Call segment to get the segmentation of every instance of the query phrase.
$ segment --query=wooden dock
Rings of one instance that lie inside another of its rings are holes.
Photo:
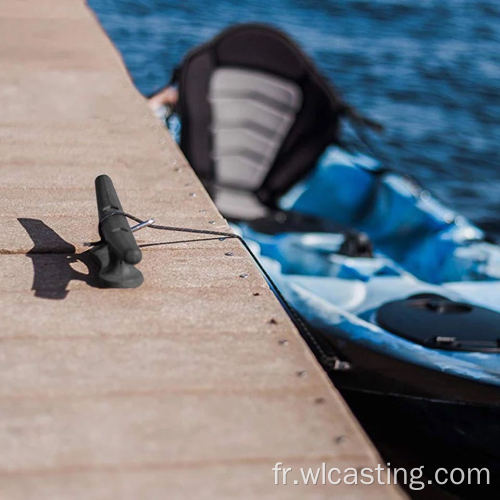
[[[401,494],[390,486],[274,485],[273,465],[316,467],[325,460],[333,467],[375,467],[381,460],[238,241],[144,229],[137,234],[139,243],[167,243],[145,248],[140,266],[146,280],[142,288],[131,290],[105,290],[94,287],[83,258],[84,242],[98,239],[94,179],[100,173],[111,175],[125,210],[143,217],[154,216],[158,223],[214,230],[229,229],[182,155],[135,90],[118,55],[86,6],[77,0],[10,0],[0,3],[0,463],[0,499],[31,499],[300,498],[392,498]]]

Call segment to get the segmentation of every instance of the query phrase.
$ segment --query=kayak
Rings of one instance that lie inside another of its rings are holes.
[[[440,203],[412,180],[394,172],[382,170],[379,162],[364,154],[351,152],[332,146],[324,153],[313,172],[280,199],[278,216],[272,225],[258,221],[233,223],[233,227],[246,241],[289,304],[307,323],[320,343],[345,362],[340,370],[330,370],[333,380],[364,425],[385,443],[389,439],[406,443],[413,433],[420,443],[425,433],[430,443],[442,438],[446,451],[446,464],[452,454],[455,465],[486,466],[498,473],[500,455],[500,247],[488,241],[483,231]],[[370,256],[342,251],[350,232],[297,231],[283,214],[299,214],[363,232],[374,247]]]
[[[440,204],[428,193],[397,173],[378,173],[376,161],[364,155],[350,153],[333,146],[327,150],[313,173],[281,198],[280,207],[288,212],[314,216],[364,231],[374,246],[373,256],[346,255],[340,250],[348,234],[287,230],[284,221],[278,231],[259,230],[258,221],[234,223],[234,228],[246,241],[293,308],[314,328],[322,331],[338,348],[346,341],[441,375],[459,377],[464,383],[485,384],[492,388],[500,387],[500,247],[485,240],[482,231]],[[457,401],[480,400],[480,391],[468,399],[449,386],[449,397]],[[430,385],[427,390],[429,396],[443,398],[442,390]]]
[[[369,149],[360,128],[379,128],[377,123],[368,119],[348,105],[294,42],[277,29],[259,24],[234,25],[189,53],[174,73],[172,82],[178,85],[179,103],[167,123],[187,158],[219,208],[251,250],[315,354],[384,455],[398,457],[398,463],[419,465],[488,467],[492,476],[500,480],[500,250],[484,231],[444,205],[405,172],[402,165],[396,171]],[[345,122],[357,132],[358,141],[345,141]]]

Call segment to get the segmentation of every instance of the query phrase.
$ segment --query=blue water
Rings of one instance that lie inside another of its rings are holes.
[[[443,201],[499,237],[500,229],[500,0],[352,0],[348,1],[302,0],[179,1],[159,0],[88,0],[111,38],[119,49],[139,91],[147,95],[164,86],[169,80],[172,69],[189,49],[206,40],[228,25],[239,22],[260,21],[281,27],[299,42],[323,72],[341,91],[347,101],[385,124],[387,132],[377,141],[385,157],[391,158],[396,168],[414,175]]]

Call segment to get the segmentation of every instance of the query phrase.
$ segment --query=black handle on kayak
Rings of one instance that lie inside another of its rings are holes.
[[[89,251],[97,260],[100,266],[99,279],[103,286],[111,288],[133,288],[141,285],[143,281],[142,273],[133,266],[142,260],[141,252],[125,216],[119,199],[110,177],[106,175],[100,175],[95,180],[96,195],[99,220],[99,233],[101,237],[101,243]]]

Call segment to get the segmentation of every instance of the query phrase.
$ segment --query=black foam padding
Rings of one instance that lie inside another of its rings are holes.
[[[381,306],[376,313],[376,320],[378,324],[387,330],[415,342],[429,347],[450,350],[500,352],[500,314],[495,311],[467,303],[453,301],[435,294],[421,294],[402,300],[391,301]]]

